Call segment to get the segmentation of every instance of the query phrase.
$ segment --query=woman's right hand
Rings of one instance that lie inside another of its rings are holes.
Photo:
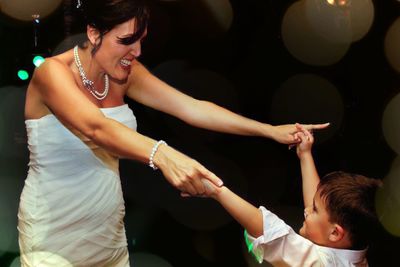
[[[162,172],[168,182],[183,193],[193,196],[204,195],[207,191],[205,184],[201,181],[204,179],[209,181],[218,187],[222,186],[223,184],[222,180],[195,160],[189,157],[167,145],[161,145],[156,152],[153,160],[155,164]]]

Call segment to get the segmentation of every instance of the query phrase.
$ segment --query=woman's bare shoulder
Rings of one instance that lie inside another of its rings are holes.
[[[53,78],[59,79],[63,78],[64,79],[68,77],[68,76],[72,77],[72,73],[71,64],[73,59],[70,50],[62,54],[50,57],[45,58],[45,60],[40,66],[35,69],[32,79],[35,82],[44,82],[48,81]]]

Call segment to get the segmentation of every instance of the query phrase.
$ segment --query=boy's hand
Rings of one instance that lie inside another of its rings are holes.
[[[297,144],[296,149],[296,150],[298,157],[300,157],[305,154],[311,152],[312,144],[313,146],[314,138],[312,132],[311,132],[306,129],[301,125],[300,124],[296,124],[296,126],[299,130],[298,134],[297,132],[297,137],[301,140],[300,143]]]

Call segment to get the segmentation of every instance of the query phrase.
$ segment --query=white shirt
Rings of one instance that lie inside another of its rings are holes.
[[[260,263],[265,260],[278,267],[288,266],[292,267],[296,266],[303,267],[313,266],[334,267],[367,267],[366,250],[356,250],[338,249],[316,245],[309,240],[299,235],[281,219],[271,212],[263,207],[259,207],[263,215],[263,235],[257,238],[255,238],[245,233],[247,243],[250,251],[252,251]]]

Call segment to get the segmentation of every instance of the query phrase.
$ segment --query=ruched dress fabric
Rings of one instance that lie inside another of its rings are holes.
[[[54,115],[50,114],[38,119],[25,121],[28,137],[28,145],[30,153],[29,172],[21,195],[18,216],[18,224],[21,266],[26,267],[38,266],[43,267],[51,266],[96,267],[106,266],[119,267],[129,267],[129,256],[123,219],[125,214],[125,209],[118,168],[118,158],[99,147],[79,133],[65,127]],[[136,119],[131,109],[126,105],[101,109],[104,115],[122,123],[131,129],[136,130]]]

